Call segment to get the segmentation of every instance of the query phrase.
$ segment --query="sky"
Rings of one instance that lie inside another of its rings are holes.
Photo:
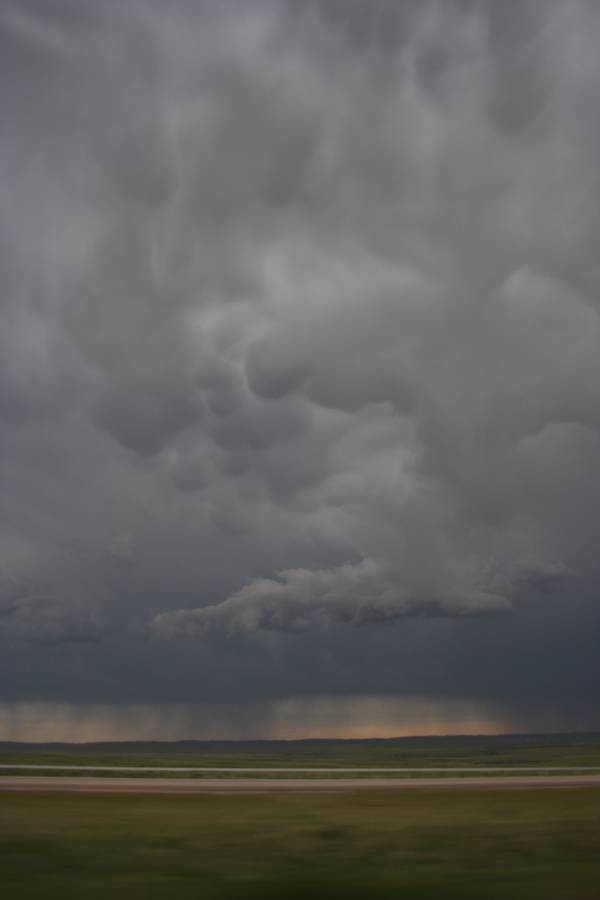
[[[12,0],[0,4],[0,739],[338,736],[600,729],[599,585],[600,479],[600,4],[588,0]]]

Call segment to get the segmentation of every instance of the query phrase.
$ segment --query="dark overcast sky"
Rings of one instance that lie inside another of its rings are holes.
[[[0,736],[76,735],[79,718],[109,737],[130,709],[152,718],[151,734],[201,734],[207,708],[228,734],[270,734],[275,709],[284,734],[380,728],[382,733],[467,727],[600,728],[600,605],[600,5],[592,0],[437,0],[105,0],[0,0]]]

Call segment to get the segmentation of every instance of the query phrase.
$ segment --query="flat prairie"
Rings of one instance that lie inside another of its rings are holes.
[[[150,900],[167,897],[171,900],[241,900],[245,898],[320,898],[441,900],[596,900],[600,895],[600,788],[574,788],[566,791],[440,790],[330,794],[184,795],[0,793],[0,873],[3,895],[12,900],[103,900],[107,897]]]

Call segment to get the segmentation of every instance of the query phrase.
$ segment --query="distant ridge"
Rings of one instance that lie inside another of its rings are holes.
[[[600,732],[570,732],[566,733],[523,733],[488,735],[458,735],[412,736],[377,738],[315,738],[297,739],[205,740],[187,739],[160,741],[106,741],[84,742],[40,742],[0,741],[0,749],[44,750],[113,751],[151,751],[188,752],[196,750],[227,751],[249,749],[268,749],[331,746],[379,746],[383,745],[428,746],[456,744],[489,745],[508,743],[580,743],[600,738]]]

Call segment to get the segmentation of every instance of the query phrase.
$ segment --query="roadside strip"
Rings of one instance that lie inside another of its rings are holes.
[[[51,791],[65,792],[198,794],[219,793],[238,794],[288,792],[346,792],[382,790],[388,791],[429,789],[442,790],[456,790],[491,789],[495,790],[528,789],[555,789],[600,787],[600,775],[529,776],[508,776],[500,779],[483,777],[453,778],[386,779],[382,778],[362,779],[284,779],[240,778],[193,779],[80,777],[0,776],[0,791],[46,792]]]

